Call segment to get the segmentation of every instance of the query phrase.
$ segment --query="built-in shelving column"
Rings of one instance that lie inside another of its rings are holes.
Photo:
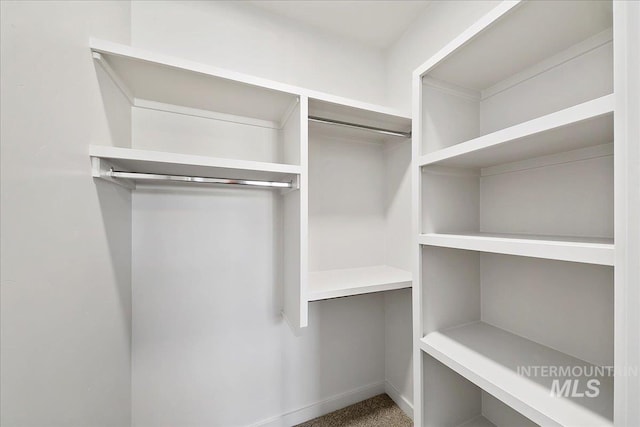
[[[288,192],[283,195],[284,233],[283,269],[284,299],[283,315],[291,328],[295,331],[308,326],[307,272],[308,258],[308,122],[308,100],[307,96],[301,96],[290,114],[283,127],[284,144],[286,153],[300,163],[299,187],[297,191]]]
[[[618,45],[614,94],[613,37],[628,37],[614,22],[611,2],[504,2],[414,72],[414,120],[413,167],[416,289],[414,293],[416,425],[614,425],[614,395],[617,425],[630,425],[619,420],[630,409],[621,402],[638,382],[614,380],[610,368],[623,366],[617,354],[633,355],[626,343],[633,341],[620,327],[628,319],[621,296],[638,292],[621,275],[630,261],[621,259],[620,248],[627,243],[629,210],[615,194],[624,193],[629,178],[620,171],[637,173],[637,163],[631,167],[618,157],[629,148],[623,137],[629,124],[619,115],[629,106],[620,102],[618,69],[629,54]],[[535,366],[555,367],[566,366],[592,370],[595,374],[545,376],[521,371]],[[573,389],[559,394],[557,387],[568,384]]]
[[[640,426],[640,381],[640,309],[640,223],[640,130],[640,52],[640,3],[631,1],[615,1],[613,6],[615,47],[614,52],[615,86],[616,101],[615,108],[615,180],[616,184],[615,217],[615,237],[616,241],[615,278],[616,329],[615,336],[615,367],[621,369],[622,374],[616,377],[614,417],[616,426]],[[637,373],[624,375],[625,370]]]

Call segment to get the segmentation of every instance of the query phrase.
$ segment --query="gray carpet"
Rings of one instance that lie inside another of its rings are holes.
[[[382,394],[339,410],[301,424],[295,427],[409,427],[413,426],[413,422],[393,401],[387,394]]]

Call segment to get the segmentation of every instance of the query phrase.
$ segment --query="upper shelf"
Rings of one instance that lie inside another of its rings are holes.
[[[411,272],[384,265],[360,268],[329,270],[309,273],[309,290],[308,301],[314,301],[356,295],[407,288],[412,286]]]
[[[104,160],[106,164],[94,164],[93,176],[111,180],[105,173],[111,166],[117,171],[180,176],[191,176],[240,180],[251,180],[269,182],[295,182],[302,167],[294,165],[250,161],[202,156],[123,148],[101,146],[90,146],[90,155],[93,159]]]
[[[102,40],[91,39],[90,47],[105,69],[125,93],[132,103],[139,99],[228,114],[279,123],[285,119],[289,110],[298,97],[305,96],[310,99],[310,111],[323,111],[336,118],[348,121],[353,118],[356,123],[381,127],[389,125],[402,131],[410,130],[411,117],[399,111],[382,106],[311,90],[188,60]]]
[[[358,129],[349,125],[340,127],[340,124],[326,125],[310,123],[310,132],[320,132],[329,136],[353,138],[357,139],[362,137],[372,140],[386,141],[390,138],[406,138],[411,136],[411,118],[391,114],[381,111],[377,111],[315,98],[309,98],[309,118],[317,117],[379,129],[377,134],[365,129]]]
[[[123,91],[128,92],[131,99],[140,99],[258,119],[280,122],[298,95],[287,91],[287,86],[266,80],[178,58],[162,55],[123,45],[91,39],[91,50],[101,55],[98,59],[106,62],[107,69],[121,84]]]
[[[526,1],[519,2],[513,1],[504,2],[446,46],[415,71],[421,75],[428,72],[430,76],[472,90],[481,91],[578,43],[612,27],[612,6],[610,1],[597,1],[564,1],[548,2]],[[489,28],[485,28],[486,24],[497,19]]]
[[[613,123],[614,95],[608,95],[507,128],[449,147],[422,156],[419,161],[420,166],[433,165],[470,168],[483,168],[530,158],[538,157],[611,142],[613,141]]]
[[[531,372],[518,372],[524,368],[565,368],[580,367],[589,375],[594,365],[482,322],[478,322],[428,334],[420,342],[421,349],[461,375],[540,425],[551,426],[613,426],[613,381],[611,376],[579,376],[569,377],[545,376]],[[587,381],[593,378],[600,381],[597,396],[568,397],[552,395],[553,380],[558,378],[560,387],[567,381],[578,380],[578,390],[572,381],[568,393],[589,391]]]

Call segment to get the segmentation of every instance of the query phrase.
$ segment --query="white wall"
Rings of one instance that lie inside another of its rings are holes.
[[[497,0],[473,0],[463,1],[453,0],[449,1],[437,0],[431,2],[419,15],[403,35],[385,52],[386,60],[386,84],[387,102],[389,106],[411,113],[411,77],[414,70],[472,24],[501,2]]]
[[[130,197],[128,192],[107,184],[95,183],[91,180],[88,143],[112,145],[115,129],[126,129],[127,122],[117,115],[118,107],[107,111],[104,106],[123,107],[122,99],[108,97],[103,101],[87,40],[93,35],[125,43],[129,41],[130,5],[126,2],[22,2],[1,1],[1,192],[1,390],[0,425],[5,426],[127,426],[130,421]],[[129,139],[125,136],[117,144],[126,145]]]
[[[385,103],[385,72],[384,55],[380,50],[325,33],[240,1],[134,1],[132,5],[132,42],[135,46],[154,50],[226,68],[291,84],[380,104]]]
[[[378,295],[347,298],[310,304],[309,328],[296,337],[280,316],[281,288],[274,278],[280,257],[277,247],[280,217],[279,196],[268,190],[174,188],[138,190],[133,194],[133,426],[246,426],[273,419],[273,425],[290,426],[338,407],[323,407],[322,402],[348,394],[338,403],[339,407],[382,392],[384,376],[384,300]],[[313,411],[280,417],[312,405],[318,405]]]

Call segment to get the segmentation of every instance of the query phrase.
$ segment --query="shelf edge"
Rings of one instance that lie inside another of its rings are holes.
[[[610,266],[614,265],[615,248],[614,244],[567,241],[546,240],[468,235],[442,234],[431,233],[419,235],[418,240],[421,245],[451,248],[483,252],[539,258],[544,259]]]
[[[585,121],[613,113],[614,109],[614,94],[604,96],[509,127],[430,153],[420,156],[418,163],[420,167],[434,164],[502,145],[524,138]]]

